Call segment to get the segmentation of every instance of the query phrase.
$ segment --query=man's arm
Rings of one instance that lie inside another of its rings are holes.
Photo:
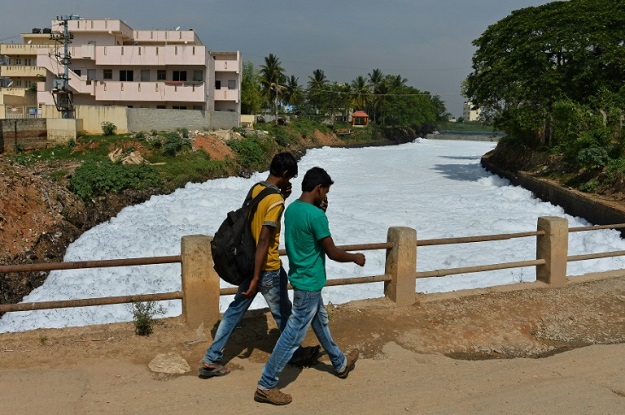
[[[320,243],[329,258],[334,261],[339,262],[353,262],[360,266],[365,266],[365,256],[361,253],[350,253],[336,246],[331,236],[329,236],[322,239]]]
[[[254,273],[248,290],[241,294],[247,298],[253,298],[257,292],[259,280],[263,265],[266,261],[269,248],[270,241],[275,228],[266,225],[262,225],[261,231],[255,253],[255,260]]]

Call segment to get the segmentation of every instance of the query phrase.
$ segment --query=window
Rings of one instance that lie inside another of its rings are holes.
[[[80,77],[81,75],[81,70],[79,69],[75,69],[74,71],[76,74],[77,75]]]
[[[187,72],[185,71],[173,71],[173,81],[187,81]]]
[[[166,80],[166,71],[164,70],[157,70],[157,81],[162,81]]]
[[[219,90],[220,88],[221,90],[221,82],[220,80],[216,80],[215,83],[215,89]]]
[[[120,78],[119,80],[123,82],[124,81],[131,82],[134,80],[133,77],[133,71],[131,70],[120,70]]]
[[[149,82],[150,80],[150,70],[141,70],[141,81],[144,82]]]
[[[87,72],[87,80],[92,80],[96,79],[96,70],[94,69],[88,69]]]
[[[188,108],[185,106],[172,106],[172,109],[179,110],[185,110]]]
[[[103,79],[106,80],[112,80],[113,76],[112,75],[112,69],[104,69],[103,72]]]
[[[32,62],[31,58],[25,58],[25,60],[24,61],[26,66],[32,66]]]
[[[232,90],[236,89],[236,80],[229,80],[228,83],[228,89]]]
[[[155,108],[160,109],[166,109],[166,106],[162,105],[157,105],[157,107]]]
[[[15,65],[21,65],[22,63],[22,58],[20,57],[16,57],[15,60]]]
[[[203,81],[203,71],[201,70],[194,70],[193,73],[193,81]]]

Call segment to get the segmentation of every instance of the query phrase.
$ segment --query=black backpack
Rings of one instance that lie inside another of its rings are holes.
[[[234,285],[240,285],[244,280],[248,279],[253,275],[255,262],[256,243],[251,232],[249,220],[255,212],[258,204],[262,199],[270,194],[279,193],[276,189],[268,187],[261,191],[256,197],[251,198],[253,186],[245,200],[242,207],[229,213],[216,232],[211,243],[211,248],[214,264],[214,268],[219,276],[225,281]]]

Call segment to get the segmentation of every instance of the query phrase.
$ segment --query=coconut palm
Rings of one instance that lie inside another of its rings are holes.
[[[279,97],[285,89],[284,85],[286,78],[284,74],[284,70],[278,57],[273,54],[269,54],[265,59],[265,64],[260,66],[260,77],[261,86],[265,98],[273,109],[274,115],[277,118],[279,102]]]
[[[351,85],[352,103],[355,109],[362,110],[367,110],[368,102],[370,98],[370,90],[367,84],[367,80],[362,76],[358,76],[355,80],[352,81]]]
[[[299,84],[299,80],[296,76],[291,75],[286,81],[285,89],[283,93],[283,101],[287,104],[293,106],[298,106],[302,102],[303,98],[303,89]]]
[[[309,76],[309,80],[307,85],[308,99],[313,108],[319,113],[325,114],[324,109],[328,92],[328,80],[323,70],[319,69],[314,69],[312,76]]]
[[[368,113],[372,114],[372,119],[374,122],[377,121],[377,113],[379,109],[383,104],[384,97],[383,93],[386,89],[384,85],[384,77],[383,72],[379,69],[375,69],[370,73],[368,74],[370,91],[374,94],[369,103],[370,107]]]

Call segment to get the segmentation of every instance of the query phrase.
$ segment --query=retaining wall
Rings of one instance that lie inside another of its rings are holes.
[[[601,225],[605,225],[619,223],[625,223],[625,207],[620,207],[607,201],[602,201],[596,198],[591,198],[583,193],[572,189],[568,189],[544,179],[533,176],[527,172],[519,171],[515,173],[507,171],[489,161],[489,155],[487,154],[481,158],[481,165],[487,170],[507,179],[512,183],[531,191],[534,195],[544,201],[560,206],[569,214],[573,216],[581,217],[594,224]],[[621,235],[625,238],[625,231],[621,231]]]

